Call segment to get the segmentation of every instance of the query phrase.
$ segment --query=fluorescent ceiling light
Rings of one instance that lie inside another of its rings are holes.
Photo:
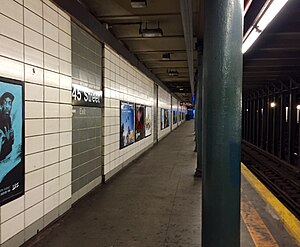
[[[267,26],[275,17],[288,1],[289,0],[274,0],[270,6],[268,7],[266,11],[260,19],[257,25],[258,29],[260,30],[264,30]]]
[[[145,0],[131,0],[131,7],[134,8],[143,8],[147,6],[147,1]]]
[[[141,32],[142,36],[145,37],[161,37],[163,36],[163,32],[161,28],[150,29],[146,28],[144,29],[142,29]]]
[[[167,72],[169,76],[179,76],[179,74],[177,70],[168,70]]]
[[[170,53],[166,53],[162,55],[162,60],[170,60],[171,58]]]
[[[249,49],[259,36],[261,32],[260,32],[255,28],[253,28],[251,33],[249,34],[247,38],[244,42],[242,46],[242,52],[243,54]]]
[[[243,40],[242,53],[244,54],[252,45],[257,39],[260,35],[265,29],[268,25],[276,16],[285,5],[288,1],[289,0],[269,0],[266,5],[267,7],[262,9],[262,10],[258,15],[257,21],[256,22],[254,26],[252,26],[246,34]]]

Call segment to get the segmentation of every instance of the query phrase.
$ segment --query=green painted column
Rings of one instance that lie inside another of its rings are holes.
[[[202,88],[203,84],[202,82],[203,72],[202,74],[203,68],[203,44],[200,42],[197,43],[198,57],[198,73],[197,77],[196,98],[196,105],[195,103],[196,111],[195,121],[196,125],[196,143],[197,161],[197,165],[196,170],[194,176],[197,177],[202,177],[202,163],[203,159],[202,150],[202,119],[203,121],[202,112],[203,114],[202,107],[202,103],[203,99],[202,94]]]
[[[241,51],[242,41],[242,29],[243,25],[242,14],[243,0],[205,0],[205,20],[203,66],[204,99],[203,150],[203,193],[202,216],[202,247],[235,247],[240,246],[240,160],[241,126],[242,84],[242,55]]]

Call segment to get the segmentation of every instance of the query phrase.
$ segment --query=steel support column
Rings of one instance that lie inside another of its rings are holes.
[[[242,41],[242,0],[205,0],[205,22],[204,43],[203,70],[205,87],[204,90],[204,103],[205,115],[203,133],[203,153],[204,157],[203,170],[203,196],[202,219],[202,247],[235,247],[240,246],[240,161],[241,124],[242,70],[242,55],[241,51]]]
[[[197,161],[197,165],[196,170],[194,176],[197,177],[202,177],[202,163],[203,157],[202,146],[203,148],[202,141],[202,128],[203,112],[202,105],[203,107],[202,100],[203,102],[202,91],[202,87],[203,85],[202,80],[203,72],[202,74],[203,68],[203,45],[199,43],[198,44],[198,75],[197,82],[196,95],[197,93],[196,102],[196,141]]]
[[[266,112],[267,110],[266,118],[267,122],[266,120],[266,146],[265,150],[268,152],[271,150],[269,149],[270,143],[269,145],[270,137],[270,102],[271,104],[269,93],[269,88],[267,91],[267,99]]]
[[[249,142],[252,142],[252,107],[253,109],[252,104],[252,96],[249,96],[249,117],[248,121],[249,127]]]
[[[256,146],[260,146],[260,98],[258,93],[257,98],[257,103],[256,118]]]
[[[285,98],[284,93],[281,93],[280,98],[280,130],[279,149],[279,153],[278,155],[280,159],[284,159],[285,158],[284,147],[284,137],[285,131],[284,127],[285,121],[285,116],[286,112],[285,107]]]
[[[262,108],[260,109],[261,119],[261,148],[264,149],[265,145],[265,117],[266,114],[265,113],[266,110],[265,97],[263,93],[262,102]]]
[[[255,121],[255,101],[253,96],[251,97],[250,106],[250,119],[251,123],[250,121],[251,131],[251,143],[254,144],[254,139],[255,133],[254,135]]]
[[[289,127],[288,138],[288,162],[292,164],[294,161],[294,156],[295,138],[295,132],[296,118],[295,93],[290,89],[289,98],[289,104],[288,113],[289,111],[288,120]],[[290,83],[290,88],[291,88],[292,87],[292,83]]]
[[[248,95],[247,104],[247,110],[246,108],[247,114],[247,137],[246,139],[249,143],[250,141],[251,131],[251,127],[250,123],[251,119],[250,106],[250,102],[251,102],[249,98],[249,97]]]
[[[198,130],[197,126],[198,124],[198,109],[197,111],[198,107],[197,106],[198,102],[198,98],[199,96],[197,91],[198,85],[198,80],[195,85],[195,91],[194,89],[195,95],[195,114],[194,118],[195,116],[194,126],[195,136],[194,141],[195,139],[195,145],[194,152],[197,152],[197,147],[198,141],[197,143],[198,132],[197,134]]]
[[[245,125],[246,121],[246,100],[245,100],[243,95],[242,106],[242,139],[246,140],[244,139],[246,139],[245,135],[246,127],[246,123]]]
[[[276,155],[276,140],[277,142],[276,137],[276,117],[277,113],[278,103],[276,100],[276,97],[275,92],[274,90],[273,102],[277,103],[276,104],[276,106],[272,108],[273,113],[272,118],[273,116],[272,123],[272,142],[271,153],[275,155]]]

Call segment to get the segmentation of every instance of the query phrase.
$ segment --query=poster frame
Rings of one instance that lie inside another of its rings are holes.
[[[152,127],[152,106],[146,105],[145,106],[145,121],[144,119],[145,125],[145,138],[146,138],[152,135],[153,130]],[[147,107],[151,109],[151,134],[147,135],[146,134],[146,109]]]
[[[145,117],[146,109],[146,105],[138,103],[135,103],[134,110],[135,110],[134,113],[134,123],[135,137],[135,141],[133,142],[138,142],[144,139],[145,137],[146,139],[146,136],[145,131],[146,133],[145,124]],[[144,124],[144,135],[141,139],[137,140],[136,135],[136,115],[137,105],[141,107],[144,107],[144,112],[143,116]]]
[[[162,115],[162,111],[164,113],[166,110],[168,112],[168,116],[169,124],[166,128],[166,126],[162,127],[162,117],[161,120],[161,130],[163,130],[170,127],[171,123],[170,122],[170,114],[171,116],[170,111],[169,109],[161,108],[161,117]],[[164,117],[164,114],[163,115]]]
[[[119,148],[120,150],[126,148],[130,146],[136,142],[135,137],[135,103],[128,101],[120,100],[119,109],[120,118],[119,119],[119,127],[120,133],[119,138],[120,136],[119,144]],[[122,103],[131,104],[133,105],[133,123],[134,137],[134,141],[131,143],[123,147],[121,145],[121,127],[122,121],[121,123],[121,118],[122,108],[121,110]]]

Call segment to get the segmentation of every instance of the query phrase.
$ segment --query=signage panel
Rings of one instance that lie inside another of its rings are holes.
[[[102,106],[103,92],[101,91],[94,90],[80,85],[74,84],[72,86],[72,104],[78,106],[96,107],[100,107]]]

